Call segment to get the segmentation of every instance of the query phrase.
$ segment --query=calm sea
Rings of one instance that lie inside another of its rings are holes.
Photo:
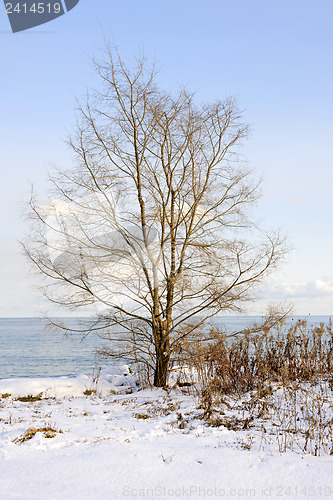
[[[64,376],[77,375],[81,373],[91,374],[99,366],[103,367],[108,364],[107,359],[99,360],[95,351],[106,342],[92,334],[83,339],[81,333],[66,335],[53,332],[47,329],[46,320],[34,318],[0,318],[0,378],[33,377]],[[223,323],[229,332],[236,331],[246,327],[259,318],[248,316],[230,316],[222,318],[214,319],[218,324]],[[307,316],[309,326],[317,324],[321,322],[328,323],[330,316]],[[72,325],[78,324],[76,319],[69,319]],[[299,317],[289,318],[289,322],[296,321]]]

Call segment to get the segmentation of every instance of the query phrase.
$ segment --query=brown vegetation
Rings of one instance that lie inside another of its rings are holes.
[[[280,382],[284,385],[296,381],[313,383],[324,378],[333,386],[333,337],[332,324],[316,326],[309,329],[306,320],[299,320],[286,329],[281,322],[258,333],[254,333],[249,329],[237,337],[231,338],[224,333],[216,331],[211,334],[215,341],[188,345],[183,357],[187,365],[195,368],[199,378],[200,384],[205,390],[210,389],[215,393],[224,394],[243,394],[248,391],[256,389],[262,396],[268,383]]]
[[[231,339],[221,332],[215,332],[216,341],[189,347],[185,356],[187,365],[193,367],[198,377],[197,388],[204,419],[208,425],[226,427],[233,430],[246,430],[251,428],[261,433],[261,447],[272,443],[276,444],[280,452],[291,450],[316,455],[333,454],[333,420],[332,416],[333,366],[333,335],[332,324],[308,327],[306,320],[299,320],[287,328],[281,323],[256,334],[249,330],[239,337]]]
[[[41,428],[30,428],[21,436],[13,440],[13,442],[17,444],[21,444],[33,438],[38,432],[43,433],[45,438],[51,438],[55,437],[56,433],[61,433],[64,431],[54,429],[51,427],[45,427]]]

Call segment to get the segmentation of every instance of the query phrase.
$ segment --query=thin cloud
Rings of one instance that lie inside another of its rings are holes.
[[[269,290],[269,294],[277,298],[283,298],[320,297],[333,295],[333,281],[326,281],[317,279],[317,280],[307,282],[289,283],[281,283],[273,285]]]

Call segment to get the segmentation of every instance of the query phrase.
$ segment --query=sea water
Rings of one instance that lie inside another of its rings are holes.
[[[38,318],[2,318],[0,322],[0,378],[33,377],[64,376],[77,375],[81,373],[91,373],[98,362],[95,352],[102,342],[97,336],[89,335],[84,339],[81,333],[76,333],[65,335],[63,331],[54,332],[50,329],[46,320]],[[72,317],[69,321],[72,327],[76,326]]]
[[[47,321],[39,318],[0,318],[0,378],[32,377],[67,376],[92,373],[100,367],[106,366],[112,362],[99,358],[96,352],[106,341],[91,333],[83,339],[82,333],[73,333],[66,335],[62,332],[54,332],[47,327]],[[214,324],[224,327],[230,334],[250,326],[253,322],[260,320],[260,317],[246,316],[227,316],[214,319]],[[328,324],[329,316],[307,316],[308,326],[318,325],[322,322]],[[80,330],[79,319],[70,318],[66,323]],[[302,317],[291,317],[287,319],[289,324]]]

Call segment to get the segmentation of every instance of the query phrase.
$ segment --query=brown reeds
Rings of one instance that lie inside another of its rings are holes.
[[[252,427],[254,432],[261,432],[261,448],[275,443],[279,452],[290,450],[314,455],[333,454],[333,420],[332,416],[333,366],[333,339],[332,322],[308,327],[307,320],[299,320],[287,327],[282,324],[255,333],[249,329],[239,336],[231,338],[221,332],[214,332],[215,340],[209,343],[192,345],[187,348],[184,362],[193,369],[197,377],[196,385],[204,418],[209,425],[230,427],[231,421],[235,430],[246,430]]]
[[[307,327],[307,320],[299,320],[287,328],[281,324],[254,334],[250,328],[236,338],[229,338],[225,333],[213,332],[216,340],[205,344],[201,343],[193,344],[186,349],[185,360],[186,364],[196,369],[200,385],[205,389],[210,388],[222,394],[241,394],[253,389],[260,390],[270,382],[282,382],[285,386],[290,382],[298,381],[303,382],[315,382],[324,378],[333,385],[333,335],[332,324]]]

